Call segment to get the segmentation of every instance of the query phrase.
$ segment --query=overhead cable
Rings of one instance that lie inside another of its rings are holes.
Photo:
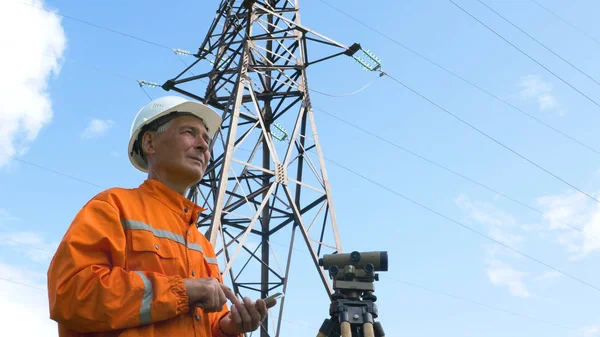
[[[565,19],[554,12],[552,11],[548,8],[542,5],[537,1],[533,0],[529,0],[532,2],[549,13],[554,16],[568,25],[593,41],[597,44],[600,45],[600,41],[596,38],[584,31]]]
[[[503,193],[497,191],[460,173],[449,169],[433,161],[404,148],[403,148],[398,145],[373,134],[373,133],[360,128],[359,129],[369,134],[394,145],[394,146],[433,164],[473,183],[500,195],[523,206],[543,215],[547,215],[545,213],[513,198]],[[324,3],[366,26],[419,56],[456,76],[458,76],[446,69],[412,50],[371,27],[363,23],[359,20],[343,12],[337,8],[329,4],[323,0],[319,0]],[[151,101],[152,99],[151,95],[143,88],[144,83],[152,87],[156,87],[158,85],[153,82],[143,81],[137,80],[137,83]],[[83,65],[98,71],[107,72],[121,78],[133,81],[135,81],[130,77],[94,67]],[[170,48],[184,65],[188,66],[186,62],[180,57],[180,54],[189,55],[192,53],[177,49]],[[582,229],[559,220],[561,223],[570,228],[581,232],[589,236],[593,236],[589,233],[582,230]],[[352,126],[357,127],[346,120],[334,116],[335,118]],[[591,150],[598,153],[595,149],[587,147]],[[115,31],[112,29],[106,28],[107,31]],[[81,22],[87,22],[87,21],[76,19]],[[138,40],[144,41],[144,39],[135,38]],[[126,36],[131,36],[127,34],[120,34]],[[461,77],[459,77],[469,83],[471,83]],[[598,239],[595,235],[594,238]],[[69,18],[73,17],[65,16]],[[485,90],[480,88],[480,90]],[[321,110],[316,108],[314,109]]]
[[[535,262],[574,280],[595,290],[600,291],[600,287],[597,286],[570,274],[521,251],[509,245],[479,231],[438,211],[437,211],[430,207],[394,190],[383,184],[379,183],[365,175],[357,172],[324,156],[324,158],[335,165],[340,167],[349,172],[401,198],[420,207],[445,219],[452,223],[457,225],[480,236],[528,259]]]
[[[480,0],[476,0],[505,21],[528,37],[554,55],[562,60],[580,73],[600,86],[600,82],[599,82],[594,78],[573,64],[538,40],[518,26],[501,14],[492,8],[484,2]]]
[[[541,63],[503,36],[487,25],[468,11],[456,3],[452,0],[448,0],[454,5],[476,21],[507,43],[522,54],[531,60],[550,73],[562,82],[567,85],[597,106],[600,107],[600,103],[599,103],[587,95],[557,74]]]
[[[545,168],[513,149],[471,124],[433,101],[419,92],[387,73],[387,76],[399,84],[438,108],[467,126],[504,148],[551,176],[576,190],[596,202],[600,204],[600,200],[572,184]]]
[[[370,30],[385,38],[409,52],[429,63],[437,67],[451,75],[459,79],[465,83],[508,106],[542,125],[566,138],[591,151],[600,156],[600,151],[568,134],[556,128],[536,117],[532,114],[527,112],[486,89],[479,85],[452,71],[438,63],[430,59],[418,52],[401,43],[397,40],[379,30],[376,29],[366,23],[323,0],[318,0],[320,1],[338,12],[364,26]]]
[[[517,204],[533,211],[543,216],[550,217],[550,215],[534,207],[529,205],[493,188],[471,178],[462,173],[456,171],[435,161],[413,151],[392,141],[382,137],[374,132],[365,129],[357,125],[339,117],[329,112],[313,106],[313,109],[324,113],[339,121],[359,130],[367,134],[399,149],[415,157],[431,164],[439,168],[455,175],[478,186],[507,199]],[[558,219],[556,221],[572,229],[580,232],[583,234],[600,241],[599,237],[578,227]]]

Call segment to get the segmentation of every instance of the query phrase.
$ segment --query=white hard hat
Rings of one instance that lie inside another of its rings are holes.
[[[177,96],[165,96],[152,101],[145,106],[137,113],[130,130],[130,138],[128,148],[128,153],[130,161],[135,167],[143,172],[147,172],[147,164],[141,155],[141,144],[137,145],[138,137],[143,127],[161,117],[173,112],[177,112],[191,114],[203,120],[211,139],[219,128],[222,121],[221,117],[211,108],[206,105]]]

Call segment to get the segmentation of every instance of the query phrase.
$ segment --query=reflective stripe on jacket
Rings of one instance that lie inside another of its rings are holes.
[[[48,287],[50,318],[58,322],[59,337],[102,337],[109,336],[130,337],[134,336],[155,337],[196,337],[223,336],[218,327],[218,320],[229,312],[226,304],[219,313],[205,313],[201,308],[195,307],[190,310],[182,278],[198,278],[213,277],[222,282],[213,248],[203,234],[198,231],[195,225],[198,215],[203,209],[157,180],[148,179],[136,189],[112,188],[97,195],[80,210],[65,234],[51,262],[48,272]]]

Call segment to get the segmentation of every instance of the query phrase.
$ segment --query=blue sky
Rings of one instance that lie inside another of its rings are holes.
[[[600,336],[600,319],[595,305],[600,297],[600,275],[596,270],[600,245],[600,209],[596,202],[485,137],[387,77],[383,77],[353,96],[332,97],[312,92],[312,100],[335,203],[344,250],[387,250],[390,257],[390,268],[376,285],[381,321],[388,335],[432,336],[443,333],[448,336]],[[218,1],[130,1],[4,0],[0,5],[0,41],[9,52],[1,53],[0,158],[0,316],[7,318],[3,329],[55,337],[54,324],[48,320],[44,277],[50,256],[78,209],[102,189],[114,186],[135,187],[146,177],[131,166],[125,154],[132,117],[149,100],[135,80],[162,82],[183,70],[183,64],[170,50],[35,9],[28,3],[166,46],[194,51],[199,46],[218,6]],[[351,0],[343,2],[343,10],[425,57],[437,63],[566,134],[599,151],[597,131],[600,119],[600,108],[447,1],[385,1],[377,4]],[[358,42],[382,59],[384,71],[515,151],[592,196],[600,198],[600,155],[566,138],[460,80],[318,0],[300,1],[303,24],[346,45]],[[545,0],[539,2],[596,39],[585,36],[531,1],[486,1],[490,6],[593,78],[599,81],[600,27],[597,23],[598,2]],[[314,335],[328,312],[327,299],[305,253],[295,254],[282,336]],[[475,0],[454,1],[590,98],[600,103],[598,85],[528,38]],[[308,70],[311,89],[340,96],[356,91],[378,75],[362,71],[350,58],[338,58]],[[542,215],[420,159],[319,111],[319,108],[539,210],[547,215]],[[508,250],[483,237],[398,196],[398,193],[591,285],[592,287]],[[334,164],[335,161],[383,185],[385,189]],[[153,98],[165,93],[160,89],[146,88]],[[566,227],[563,223],[583,229],[586,234]],[[303,283],[311,289],[307,295],[299,288]]]

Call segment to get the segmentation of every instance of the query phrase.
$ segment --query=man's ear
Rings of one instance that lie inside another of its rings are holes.
[[[143,134],[142,141],[142,149],[146,157],[150,155],[155,153],[155,148],[156,136],[153,132],[147,131]]]

